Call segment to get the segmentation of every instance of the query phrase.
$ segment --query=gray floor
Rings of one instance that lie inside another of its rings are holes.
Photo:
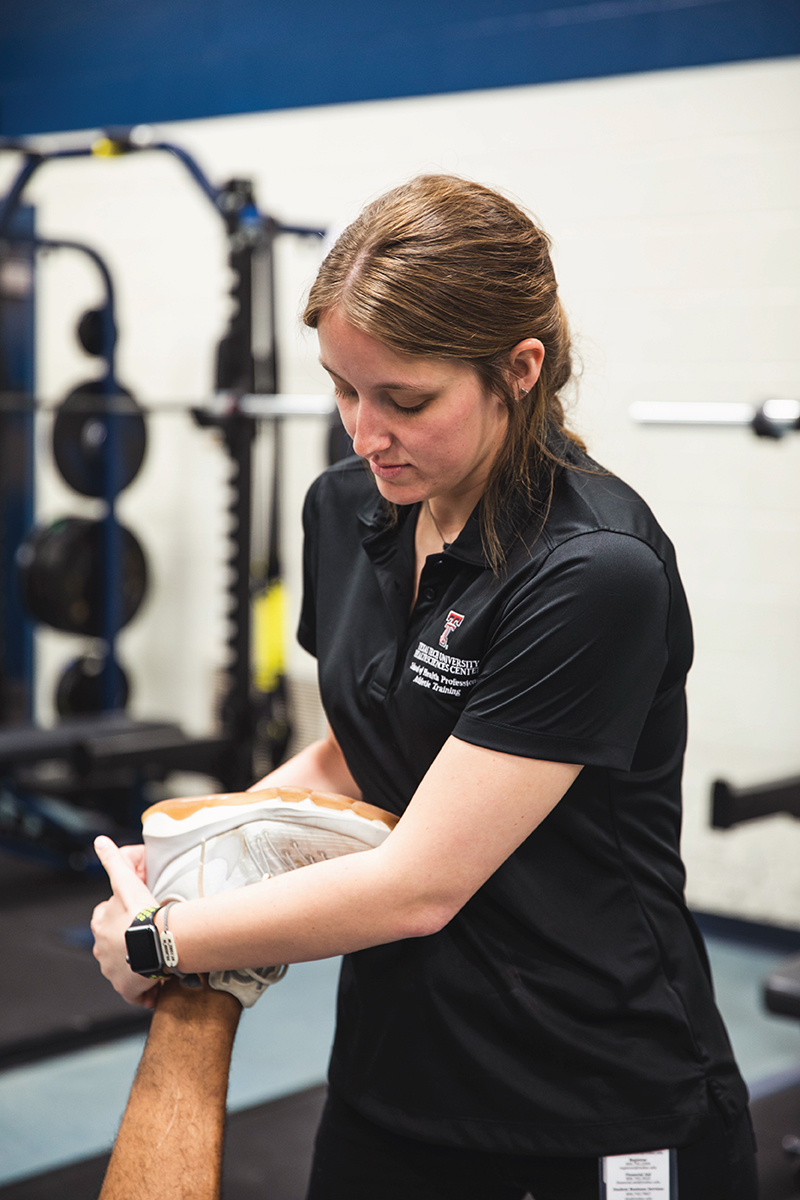
[[[141,1035],[0,1073],[0,1183],[5,1183],[104,1152],[112,1144],[145,1040]],[[229,1094],[229,1108],[240,1109],[323,1082],[333,1031],[338,960],[293,965],[282,982],[266,992],[254,1007],[243,1014],[234,1048]]]
[[[112,1144],[144,1041],[135,1037],[0,1074],[0,1184],[100,1153]],[[242,1108],[322,1082],[332,1035],[338,960],[294,965],[284,980],[244,1014],[234,1052],[229,1101],[231,1109]],[[800,1080],[800,1023],[767,1015],[761,1006],[761,980],[784,956],[715,940],[708,940],[718,998],[741,1067],[754,1099]]]

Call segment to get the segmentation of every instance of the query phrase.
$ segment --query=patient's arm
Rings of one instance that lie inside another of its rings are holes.
[[[210,989],[205,981],[202,989],[188,989],[172,979],[160,989],[148,1038],[115,1144],[99,1200],[219,1200],[228,1077],[234,1038],[242,1010],[239,1001],[229,994]]]

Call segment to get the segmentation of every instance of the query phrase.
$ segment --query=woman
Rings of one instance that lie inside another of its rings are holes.
[[[170,917],[182,972],[206,971],[345,953],[328,1102],[318,1139],[309,1197],[450,1197],[594,1199],[605,1156],[670,1149],[681,1200],[748,1200],[755,1195],[752,1139],[742,1083],[714,1003],[702,941],[684,904],[679,846],[681,765],[685,740],[684,682],[692,654],[689,617],[671,546],[639,496],[589,460],[579,440],[567,431],[559,397],[571,374],[569,338],[545,236],[519,208],[491,190],[452,177],[419,178],[377,200],[345,231],[323,264],[305,308],[356,454],[318,479],[305,502],[305,586],[299,640],[316,657],[330,733],[256,785],[300,784],[364,799],[403,817],[380,847],[174,909]],[[125,968],[120,947],[129,916],[118,904],[98,921],[98,950],[104,970],[128,999],[139,999],[148,984]]]

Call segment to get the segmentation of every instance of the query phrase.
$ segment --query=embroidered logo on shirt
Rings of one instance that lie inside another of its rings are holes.
[[[448,648],[448,641],[450,634],[462,624],[464,616],[454,611],[450,611],[445,621],[444,629],[439,639],[439,645],[443,648]]]
[[[480,665],[477,659],[469,660],[456,657],[420,640],[413,655],[413,660],[410,664],[410,669],[413,674],[413,683],[438,693],[460,697],[476,683],[476,676]]]

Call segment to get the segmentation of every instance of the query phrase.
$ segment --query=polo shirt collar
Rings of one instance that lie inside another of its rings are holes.
[[[372,555],[384,553],[396,544],[399,533],[413,512],[419,512],[419,504],[399,505],[397,523],[391,522],[377,487],[373,482],[374,490],[359,511],[359,520],[368,533],[362,538],[362,545]],[[545,488],[536,486],[533,500],[517,494],[511,497],[509,505],[501,514],[498,523],[498,535],[506,558],[523,530],[534,530],[539,534],[549,506]],[[464,527],[450,547],[444,551],[444,558],[483,568],[491,567],[484,551],[480,523],[482,499],[477,502]],[[548,435],[548,443],[561,461],[567,465],[589,460],[585,456],[562,430],[551,430]],[[563,466],[555,467],[554,484],[564,470]]]
[[[381,496],[375,486],[375,491],[358,510],[358,518],[365,530],[362,543],[372,557],[379,557],[394,546],[404,523],[419,511],[419,504],[399,506],[397,523],[393,523],[390,519]],[[518,495],[513,497],[507,510],[500,514],[498,533],[504,552],[509,554],[521,530],[534,525],[538,514],[544,515],[544,497],[533,503]],[[490,567],[483,545],[480,529],[481,498],[456,540],[443,553],[444,559],[455,559],[466,564],[483,568]]]

